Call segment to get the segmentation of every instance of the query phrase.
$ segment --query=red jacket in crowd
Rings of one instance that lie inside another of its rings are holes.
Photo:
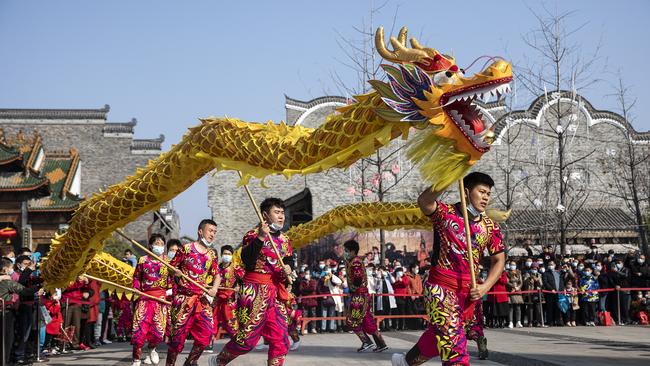
[[[508,295],[506,292],[506,285],[508,281],[507,273],[504,271],[490,291],[491,292],[502,292],[504,293],[493,295],[488,295],[488,301],[493,302],[499,303],[508,302]]]
[[[45,306],[49,313],[51,317],[51,322],[46,325],[46,334],[56,335],[60,334],[61,328],[63,324],[63,318],[61,310],[60,302],[56,300],[48,300],[45,302]]]

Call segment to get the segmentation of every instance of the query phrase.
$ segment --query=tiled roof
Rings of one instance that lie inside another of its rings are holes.
[[[0,165],[7,164],[12,162],[21,158],[21,154],[15,149],[0,142]]]
[[[77,208],[82,199],[68,192],[79,163],[78,153],[73,148],[70,152],[58,153],[48,153],[37,171],[31,167],[34,163],[36,151],[41,148],[41,139],[37,136],[33,139],[27,139],[21,135],[13,140],[8,139],[0,143],[0,157],[17,157],[24,162],[22,169],[18,171],[7,164],[0,164],[0,191],[6,192],[19,191],[34,191],[33,198],[28,201],[28,211],[69,211]]]
[[[102,108],[98,109],[12,109],[0,108],[0,119],[101,119],[106,120],[106,116],[110,109],[110,105],[106,105]]]
[[[569,221],[568,231],[581,231],[585,230],[594,231],[632,231],[636,230],[636,222],[626,211],[620,208],[609,208],[605,209],[589,208],[583,208],[574,215],[570,211],[565,215]],[[558,223],[559,219],[558,215],[554,213],[530,209],[532,210],[513,210],[511,217],[507,222],[508,230],[519,231],[535,231],[544,228],[552,230],[559,227]]]

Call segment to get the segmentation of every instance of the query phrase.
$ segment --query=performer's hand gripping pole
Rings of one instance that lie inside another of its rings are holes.
[[[132,288],[120,285],[116,283],[96,277],[86,274],[83,275],[88,278],[96,281],[128,291],[132,292],[143,297],[146,297],[151,299],[162,303],[167,305],[171,305],[171,302],[167,301],[164,299],[153,296]]]
[[[261,224],[264,220],[264,219],[253,197],[247,184],[244,184],[243,186],[254,209]],[[280,264],[284,269],[285,263],[284,265],[283,259],[280,253],[272,239],[269,239],[272,248],[278,258]],[[293,279],[291,276],[287,276],[289,284],[293,284]],[[243,178],[241,171],[238,172],[240,179]]]
[[[465,234],[469,265],[471,281],[471,288],[476,288],[477,286],[474,266],[473,249],[471,238],[471,233],[466,200],[463,180],[462,177],[459,181],[459,191],[461,202],[461,208],[462,210],[465,229]]]
[[[177,270],[176,268],[160,257],[152,252],[144,246],[139,243],[126,235],[124,232],[119,229],[118,228],[115,232],[130,242],[135,245],[146,253],[151,257],[162,263],[176,274],[178,274],[187,281],[193,284],[199,288],[207,294],[210,290],[205,287],[185,274]],[[232,290],[232,288],[220,287],[218,289],[225,289]]]

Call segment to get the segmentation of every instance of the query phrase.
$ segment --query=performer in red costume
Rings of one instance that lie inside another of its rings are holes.
[[[227,334],[232,337],[237,333],[238,327],[238,321],[236,316],[237,304],[237,294],[234,290],[226,289],[219,289],[216,300],[216,304],[214,312],[215,322],[215,337],[220,329],[224,329]],[[245,273],[244,269],[239,265],[232,263],[233,249],[231,245],[224,245],[221,249],[221,262],[218,269],[222,279],[222,286],[233,289],[237,287],[243,278]]]
[[[210,365],[225,365],[237,357],[250,351],[255,347],[262,336],[269,343],[268,358],[268,365],[282,365],[289,348],[288,317],[287,301],[289,297],[285,286],[292,270],[288,264],[282,267],[276,250],[287,263],[292,262],[292,249],[288,238],[281,232],[285,218],[283,201],[276,198],[267,198],[260,204],[260,210],[265,218],[256,230],[251,230],[244,236],[241,256],[246,272],[239,294],[238,306],[239,310],[239,331],[226,345],[219,355],[211,358]]]
[[[418,199],[418,203],[423,213],[432,219],[434,231],[434,246],[429,277],[424,286],[425,308],[431,324],[414,347],[406,354],[394,354],[392,360],[393,366],[419,365],[434,357],[439,355],[443,365],[469,365],[465,325],[473,320],[475,302],[480,300],[498,280],[504,267],[505,261],[504,247],[501,234],[497,224],[484,214],[486,208],[490,200],[491,190],[494,185],[493,180],[486,174],[475,172],[464,177],[465,194],[468,202],[467,208],[470,225],[473,260],[472,266],[476,269],[486,248],[491,257],[491,267],[485,282],[470,290],[471,282],[463,213],[460,204],[446,204],[437,200],[440,193],[427,188]]]
[[[349,307],[346,312],[346,327],[358,336],[362,343],[361,347],[357,351],[362,352],[375,346],[374,352],[381,352],[389,349],[378,329],[372,310],[372,301],[368,289],[368,278],[363,260],[363,257],[358,256],[359,248],[359,243],[354,240],[349,240],[344,243],[344,256],[346,260],[346,271],[348,278],[348,288],[351,297]],[[369,335],[373,337],[374,343],[370,340]]]
[[[159,356],[156,351],[156,346],[163,341],[168,321],[168,306],[158,301],[143,296],[136,301],[133,319],[133,327],[131,343],[133,347],[133,366],[141,366],[142,347],[148,341],[149,349],[149,354],[145,360],[144,364],[159,364]],[[168,290],[171,286],[172,279],[166,266],[157,260],[146,255],[139,258],[133,277],[133,288],[149,295],[164,299]],[[165,251],[165,238],[159,234],[153,234],[149,239],[150,248],[152,252],[166,260]]]
[[[177,356],[183,349],[188,333],[192,334],[194,341],[193,347],[184,365],[188,366],[197,362],[200,356],[211,340],[214,329],[213,307],[211,303],[218,290],[221,280],[216,253],[210,248],[217,232],[217,225],[213,220],[205,219],[200,222],[198,229],[198,241],[183,245],[177,252],[170,264],[177,268],[177,284],[171,310],[171,323],[169,335],[169,350],[167,356],[166,365],[170,366],[175,365]],[[204,287],[212,286],[207,294],[203,294],[203,290],[180,276],[181,272],[200,284]]]

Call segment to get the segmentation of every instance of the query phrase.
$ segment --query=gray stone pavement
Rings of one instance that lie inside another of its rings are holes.
[[[490,359],[483,361],[476,359],[476,347],[472,341],[469,345],[472,365],[550,365],[650,365],[650,327],[629,327],[530,328],[491,330],[485,331],[489,341]],[[353,334],[335,334],[307,335],[302,337],[302,346],[298,351],[290,352],[285,362],[286,366],[309,365],[326,366],[331,365],[390,365],[390,359],[393,352],[406,352],[417,340],[421,332],[390,332],[384,334],[386,341],[392,349],[380,354],[367,353],[357,354],[358,340]],[[65,356],[54,357],[45,365],[130,365],[130,346],[124,342],[102,347],[96,350]],[[266,365],[266,351],[254,351],[232,362],[232,366],[255,365]],[[216,354],[203,354],[199,364],[203,366],[208,365],[208,358]],[[179,356],[178,362],[180,366],[192,344],[188,344],[183,355]],[[222,340],[216,343],[215,350],[220,350],[226,341]],[[162,346],[160,352],[163,359],[165,351]],[[441,364],[433,361],[426,365]]]

